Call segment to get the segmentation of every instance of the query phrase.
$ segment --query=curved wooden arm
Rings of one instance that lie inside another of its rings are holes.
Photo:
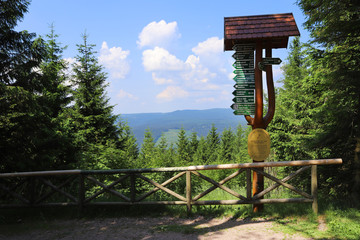
[[[254,75],[255,81],[255,113],[254,120],[252,125],[253,129],[256,128],[264,128],[263,113],[263,96],[262,75],[262,70],[260,70],[259,66],[259,62],[263,61],[262,60],[262,43],[263,42],[259,41],[256,43],[255,62],[255,72],[254,70],[255,77]]]
[[[251,126],[254,124],[254,118],[249,115],[245,115],[245,118],[248,123],[248,125],[252,125]]]
[[[266,128],[270,122],[273,118],[275,111],[275,92],[273,79],[272,66],[267,64],[266,69],[267,88],[268,92],[268,110],[264,118],[264,127]],[[272,51],[271,46],[268,46],[266,49],[266,57],[272,58]]]

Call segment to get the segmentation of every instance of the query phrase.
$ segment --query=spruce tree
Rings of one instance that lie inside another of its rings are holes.
[[[268,128],[271,137],[272,147],[275,152],[275,161],[281,161],[301,160],[315,157],[307,143],[312,133],[318,126],[312,124],[312,114],[310,107],[316,104],[313,100],[316,96],[316,92],[310,92],[308,88],[313,79],[309,73],[306,57],[300,38],[296,36],[291,43],[289,48],[290,52],[282,68],[284,72],[284,77],[282,80],[283,86],[277,90],[276,103],[276,110],[274,118]]]
[[[251,160],[248,154],[247,145],[247,136],[249,132],[246,132],[246,129],[245,131],[240,123],[237,127],[236,133],[235,135],[233,152],[234,156],[234,163],[242,163],[251,162]],[[251,129],[250,127],[247,129]]]
[[[235,143],[235,137],[231,129],[231,128],[227,129],[224,129],[221,136],[219,145],[218,149],[218,158],[217,163],[221,164],[234,163],[234,148],[236,147],[234,143]]]
[[[27,10],[29,3],[28,1],[14,0],[16,1],[1,1],[0,22],[0,131],[0,171],[19,171],[46,170],[53,167],[53,163],[59,159],[59,154],[58,149],[54,148],[49,142],[57,134],[50,124],[48,112],[49,104],[43,102],[46,91],[46,84],[39,69],[41,63],[46,56],[47,52],[43,39],[37,38],[35,33],[29,33],[26,31],[19,32],[14,30],[19,20],[23,18],[24,14]]]
[[[178,134],[178,139],[176,143],[177,158],[176,163],[178,166],[189,165],[189,164],[191,161],[190,151],[189,146],[189,142],[186,135],[186,130],[185,132],[184,128],[181,128]]]
[[[319,126],[319,131],[316,131],[312,140],[312,146],[317,149],[318,154],[327,157],[342,157],[344,162],[342,166],[331,166],[322,171],[323,184],[334,194],[343,197],[351,194],[354,203],[358,203],[357,199],[360,195],[360,153],[359,149],[360,143],[360,72],[359,68],[360,62],[360,5],[359,1],[349,0],[315,1],[305,0],[299,0],[297,3],[306,15],[305,27],[309,30],[312,38],[309,55],[312,60],[310,70],[314,80],[310,87],[317,91],[319,104],[310,110],[314,113],[312,119],[314,124]]]
[[[200,140],[199,139],[196,151],[193,156],[195,166],[196,165],[203,165],[207,163],[208,162],[208,158],[206,142],[205,138],[202,136],[201,135]]]
[[[218,148],[219,146],[220,140],[218,132],[217,134],[217,129],[213,123],[212,126],[209,132],[206,137],[206,158],[207,164],[215,162],[217,159]]]
[[[138,160],[136,163],[136,167],[139,168],[159,167],[160,166],[156,166],[154,162],[154,158],[156,153],[155,143],[150,129],[146,129],[145,133],[144,134],[144,139],[142,144],[141,147],[139,155]]]
[[[106,95],[106,76],[101,65],[100,66],[94,50],[95,44],[88,44],[88,37],[85,33],[82,37],[83,43],[77,45],[79,54],[75,57],[76,62],[73,66],[74,75],[72,81],[76,88],[73,94],[75,104],[71,112],[70,125],[75,135],[75,143],[80,153],[80,161],[77,167],[88,168],[102,168],[107,165],[106,159],[100,160],[99,156],[104,147],[108,146],[116,151],[123,148],[124,142],[119,137],[120,133],[119,128],[116,124],[117,116],[112,113],[114,107],[109,104],[109,100]]]
[[[59,36],[55,32],[54,25],[50,25],[50,33],[46,35],[46,40],[45,44],[46,50],[46,54],[44,59],[40,66],[42,74],[42,82],[44,86],[44,99],[45,103],[48,107],[49,115],[54,118],[57,118],[64,109],[68,106],[71,101],[70,94],[70,86],[66,85],[67,77],[65,73],[67,69],[67,65],[62,55],[63,51],[68,47],[62,47],[61,44],[57,40]]]

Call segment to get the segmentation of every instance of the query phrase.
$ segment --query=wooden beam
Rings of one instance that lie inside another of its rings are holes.
[[[111,189],[112,188],[119,183],[129,177],[129,175],[123,175],[125,176],[121,176],[119,179],[108,185],[104,185],[108,187],[106,189],[104,188],[96,192],[91,196],[85,199],[85,200],[83,201],[88,202],[107,191],[107,189]],[[88,179],[93,180],[91,179],[87,177]]]
[[[54,194],[56,191],[52,190],[54,191],[51,191],[39,197],[35,202],[35,204],[38,204],[43,201],[47,198]],[[70,176],[67,180],[58,186],[57,186],[59,189],[65,186],[73,181],[78,177],[76,176]]]
[[[137,197],[136,201],[140,201],[144,199],[157,191],[161,189],[157,187],[155,187],[155,188],[146,193],[145,193],[138,198]],[[164,183],[160,184],[165,187],[167,185],[180,177],[186,173],[187,172],[181,172],[179,173],[166,181]]]
[[[43,182],[43,183],[51,188],[55,191],[63,195],[64,196],[65,196],[74,202],[77,202],[77,199],[75,197],[68,193],[62,190],[53,184],[52,183],[50,180],[47,180],[41,177],[38,178]]]
[[[106,185],[100,182],[94,178],[89,176],[86,176],[86,178],[92,181],[103,188],[106,191],[113,194],[114,195],[119,197],[126,201],[130,202],[132,200],[126,196],[116,191],[111,189]],[[92,197],[91,195],[88,199],[84,200],[87,202],[89,198],[91,198]]]
[[[139,179],[140,178],[146,181],[159,188],[165,192],[181,200],[186,202],[186,198],[185,198],[177,193],[169,189],[164,187],[160,184],[142,175],[139,175]]]
[[[247,204],[261,204],[280,203],[310,203],[314,201],[312,199],[302,198],[293,198],[291,199],[268,199],[248,200],[215,200],[203,201],[199,201],[193,202],[193,205],[228,205]]]
[[[12,173],[0,173],[0,178],[18,177],[33,176],[42,176],[59,175],[84,174],[88,175],[93,174],[107,174],[130,173],[136,173],[159,172],[168,172],[191,171],[203,170],[226,169],[255,168],[264,167],[271,167],[294,166],[320,165],[342,164],[342,158],[335,158],[333,159],[307,160],[288,161],[276,162],[261,162],[255,163],[233,164],[206,165],[191,166],[185,167],[179,167],[157,168],[133,169],[125,169],[103,170],[67,170],[61,171],[61,174],[57,171],[32,172]]]
[[[232,179],[237,176],[244,171],[246,170],[242,169],[240,170],[239,170],[233,173],[224,179],[219,182],[219,184],[223,185],[224,184]],[[195,197],[192,199],[195,201],[203,197],[209,193],[219,187],[216,186],[212,186],[203,192],[199,194]]]
[[[227,187],[220,184],[214,180],[204,175],[194,171],[192,171],[192,173],[198,176],[211,183],[217,187],[223,190],[236,197],[241,199],[246,200],[246,198],[240,194]]]
[[[312,196],[298,189],[291,185],[281,181],[281,180],[271,175],[257,169],[254,169],[254,171],[255,171],[270,179],[283,186],[303,196],[306,198],[312,199]]]
[[[292,179],[301,173],[310,168],[312,167],[310,166],[305,166],[299,169],[295,172],[290,174],[290,175],[286,177],[281,180],[282,182],[286,182]],[[261,192],[253,196],[253,199],[257,199],[263,196],[267,193],[275,189],[280,186],[282,185],[278,183],[276,183]]]
[[[317,173],[317,165],[313,165],[312,167],[311,165],[311,192],[314,202],[313,200],[312,208],[315,214],[318,214],[318,190]]]
[[[273,118],[275,111],[275,92],[273,78],[272,65],[268,65],[265,67],[266,71],[266,77],[268,97],[268,109],[266,114],[264,118],[264,127],[266,128]],[[272,57],[272,53],[271,42],[269,42],[268,44],[267,42],[266,52],[266,54],[265,52],[267,58],[271,58]]]
[[[190,171],[186,171],[186,194],[187,210],[187,214],[190,215],[191,213],[191,207],[192,209],[191,205],[192,203],[191,194],[191,173]]]

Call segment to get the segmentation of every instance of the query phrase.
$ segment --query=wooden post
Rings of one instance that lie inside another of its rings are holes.
[[[136,187],[135,183],[136,177],[134,173],[133,173],[131,174],[130,175],[130,183],[131,181],[130,185],[131,183],[130,188],[130,194],[131,194],[130,198],[132,203],[134,203],[136,198]]]
[[[79,179],[79,184],[78,201],[78,215],[80,218],[83,214],[83,212],[85,197],[85,192],[84,179],[84,175],[81,173],[80,172]]]
[[[29,185],[28,189],[30,193],[30,197],[29,202],[32,207],[35,203],[35,197],[36,199],[35,191],[35,187],[36,181],[35,177],[30,177],[27,179],[29,179],[28,181]]]
[[[317,165],[312,165],[311,168],[311,194],[313,198],[312,208],[314,213],[317,214],[318,214],[318,191],[317,174]]]
[[[192,209],[191,200],[192,200],[191,197],[191,171],[186,171],[186,194],[187,210],[187,214],[190,215],[191,213],[191,207]]]
[[[253,129],[258,128],[264,128],[263,123],[263,92],[262,75],[262,71],[259,67],[259,64],[262,60],[262,43],[263,42],[259,41],[256,43],[255,54],[255,68],[254,72],[255,84],[255,109],[254,124],[252,125]]]
[[[246,183],[247,197],[246,195],[247,199],[250,199],[252,197],[251,194],[252,193],[251,184],[252,183],[251,180],[251,169],[246,169]]]
[[[253,123],[252,127],[253,129],[260,128],[264,128],[263,113],[263,94],[262,75],[262,71],[259,67],[259,64],[262,60],[262,43],[263,42],[259,41],[256,43],[255,56],[255,110],[255,114]],[[259,193],[263,190],[264,186],[264,179],[262,175],[257,173],[253,170],[253,183],[252,192],[253,196]],[[259,212],[263,210],[263,204],[253,204],[253,212]],[[264,161],[255,161],[258,162],[265,162]]]

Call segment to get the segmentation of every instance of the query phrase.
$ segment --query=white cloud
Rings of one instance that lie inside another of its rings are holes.
[[[222,53],[223,49],[223,39],[219,39],[218,37],[212,37],[210,38],[209,38],[203,42],[198,43],[198,45],[192,49],[193,52],[198,55],[202,55],[217,54]]]
[[[181,98],[185,98],[189,96],[189,92],[188,92],[180,87],[178,86],[168,86],[167,88],[156,96],[156,98],[160,100],[171,101],[175,99]]]
[[[139,98],[135,96],[134,95],[127,92],[122,89],[121,88],[117,95],[118,98],[123,99],[127,99],[125,98],[136,100]]]
[[[128,74],[130,70],[130,66],[128,62],[127,58],[130,53],[130,51],[126,50],[122,50],[122,48],[120,47],[115,47],[109,48],[106,42],[104,41],[100,50],[99,63],[105,66],[105,68],[109,70],[110,74],[110,77],[118,79],[123,79]]]
[[[156,47],[153,49],[145,50],[143,53],[143,58],[142,56],[144,66],[146,71],[171,71],[184,69],[183,68],[184,63],[173,55],[169,53],[166,49],[158,47]]]
[[[273,77],[274,79],[278,79],[282,77],[283,77],[283,71],[280,66],[281,65],[273,65]]]
[[[137,43],[139,47],[149,46],[151,47],[160,46],[164,47],[165,46],[172,41],[180,37],[180,35],[178,32],[177,23],[176,21],[168,23],[167,23],[163,20],[162,20],[158,22],[152,22],[145,26],[142,31],[139,35],[139,39]]]
[[[166,78],[158,77],[154,71],[152,74],[152,77],[156,84],[160,85],[165,84],[170,84],[175,82],[172,79],[168,78]]]
[[[78,63],[75,58],[65,58],[63,59],[67,65],[67,67],[64,72],[68,77],[66,78],[65,85],[68,86],[72,86],[74,84],[71,80],[73,75],[75,74],[73,70],[73,64],[78,64]],[[74,89],[78,86],[74,85],[73,87]]]
[[[144,69],[152,74],[152,79],[156,85],[165,85],[165,89],[156,95],[156,99],[160,102],[168,102],[180,99],[183,101],[189,101],[199,106],[203,106],[209,103],[217,107],[221,102],[231,102],[231,94],[234,81],[230,78],[233,74],[231,65],[232,59],[229,60],[230,56],[223,53],[223,40],[216,37],[211,37],[197,44],[191,49],[192,53],[184,60],[178,58],[163,47],[156,46],[152,49],[145,50],[142,54],[142,58]]]
[[[217,100],[213,97],[206,97],[198,99],[195,101],[198,103],[207,103],[211,102],[212,103],[216,101]]]
[[[217,75],[216,73],[210,71],[207,67],[202,64],[199,57],[192,55],[190,55],[187,59],[185,63],[187,71],[184,71],[181,76],[186,81],[186,85],[193,88],[193,89],[202,90],[213,90],[218,89],[218,86],[215,84],[213,82]],[[214,69],[212,69],[216,71],[218,70]]]
[[[69,57],[71,58],[65,58],[63,59],[66,63],[70,65],[76,62],[76,59],[74,58]]]

